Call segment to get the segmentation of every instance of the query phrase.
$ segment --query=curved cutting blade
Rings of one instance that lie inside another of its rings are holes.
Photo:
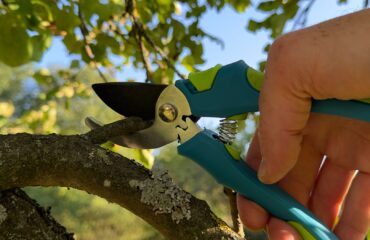
[[[186,123],[183,121],[182,116],[190,116],[191,112],[190,107],[185,96],[178,88],[173,85],[156,85],[141,83],[104,83],[93,85],[94,90],[103,101],[110,107],[117,112],[125,116],[137,116],[147,120],[154,120],[153,125],[147,128],[132,134],[128,134],[117,137],[111,140],[115,143],[122,146],[131,148],[150,149],[157,148],[165,145],[178,139],[177,127],[186,128]],[[158,113],[161,106],[167,102],[177,107],[178,114],[174,122],[166,122],[161,119]],[[99,126],[99,123],[92,123],[90,127],[94,128]]]
[[[159,97],[156,103],[155,110],[155,116],[154,120],[153,125],[148,128],[142,130],[133,134],[129,135],[122,136],[121,141],[122,145],[131,148],[151,149],[160,147],[177,140],[179,138],[177,128],[179,127],[183,129],[187,129],[187,124],[183,121],[183,116],[191,116],[191,110],[187,100],[185,96],[178,88],[173,85],[169,85],[169,86],[165,88]],[[178,112],[177,117],[174,121],[170,122],[166,122],[160,117],[159,112],[160,107],[164,104],[168,104],[169,103],[176,107]],[[115,141],[116,143],[118,139],[116,137]]]
[[[130,82],[114,82],[110,83],[101,83],[92,85],[92,87],[96,93],[102,100],[105,104],[118,113],[122,115],[127,117],[134,116],[140,117],[145,120],[153,120],[155,115],[155,106],[158,99],[163,90],[167,87],[167,85],[153,84]]]

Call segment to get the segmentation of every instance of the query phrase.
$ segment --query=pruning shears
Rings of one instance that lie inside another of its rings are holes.
[[[263,80],[263,73],[257,71],[248,66],[241,60],[224,66],[219,65],[204,71],[191,73],[187,80],[177,80],[174,85],[158,85],[142,83],[122,82],[94,84],[93,89],[102,100],[111,108],[125,117],[136,116],[153,121],[151,126],[143,130],[114,140],[114,142],[125,147],[145,149],[157,148],[174,141],[179,141],[178,153],[195,161],[210,173],[219,183],[232,189],[260,205],[273,215],[290,223],[301,235],[305,239],[335,240],[339,238],[307,209],[276,185],[267,185],[260,182],[256,176],[256,172],[241,160],[240,152],[229,145],[235,131],[235,121],[246,119],[246,113],[259,111],[258,103],[259,93]],[[341,116],[370,122],[370,101],[364,100],[344,101],[333,99],[319,101],[313,100],[312,105],[312,112]],[[200,117],[216,117],[225,119],[222,123],[223,130],[218,134],[212,131],[200,128],[196,123]]]

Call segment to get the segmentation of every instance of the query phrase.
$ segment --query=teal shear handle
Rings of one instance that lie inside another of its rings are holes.
[[[275,185],[265,185],[258,180],[255,172],[244,163],[237,154],[215,137],[215,133],[205,130],[184,143],[178,147],[179,153],[192,159],[204,168],[220,183],[233,189],[259,204],[275,216],[288,222],[295,227],[305,240],[317,239],[322,240],[337,240],[336,236],[307,209]],[[185,95],[190,105],[193,115],[199,117],[212,117],[231,118],[249,112],[257,112],[259,108],[258,103],[259,93],[263,80],[263,74],[249,67],[242,60],[225,66],[218,65],[206,71],[189,74],[189,80],[179,80],[175,84]],[[370,122],[370,104],[363,101],[344,101],[333,99],[327,100],[313,100],[311,111],[319,113],[334,115]]]
[[[223,118],[241,114],[248,112],[257,112],[259,108],[258,101],[259,95],[259,91],[263,81],[263,74],[249,67],[242,60],[222,67],[220,65],[202,72],[196,72],[189,75],[189,80],[178,80],[175,84],[186,96],[192,110],[193,115],[200,117],[219,117]],[[370,122],[370,104],[363,101],[354,100],[347,101],[332,99],[326,100],[313,100],[311,111],[319,113],[341,116],[354,119],[366,121]]]
[[[335,240],[338,238],[308,210],[289,195],[283,191],[276,185],[268,185],[261,183],[258,179],[254,170],[253,170],[240,159],[234,159],[229,153],[222,142],[213,137],[215,133],[208,130],[204,130],[183,144],[179,145],[178,150],[179,154],[186,156],[195,161],[208,171],[219,183],[232,189],[251,200],[259,204],[273,215],[286,221],[295,223],[294,227],[299,226],[304,226],[299,229],[297,229],[306,240],[310,239],[327,240]]]

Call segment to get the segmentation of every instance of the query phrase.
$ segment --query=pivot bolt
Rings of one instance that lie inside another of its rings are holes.
[[[159,109],[159,115],[162,120],[166,122],[172,122],[177,118],[178,112],[175,106],[169,103],[164,103],[166,104],[161,105]]]

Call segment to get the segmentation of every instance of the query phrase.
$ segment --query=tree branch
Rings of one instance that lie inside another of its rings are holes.
[[[68,233],[65,228],[56,222],[50,215],[50,213],[38,205],[35,201],[30,198],[20,189],[9,189],[11,190],[2,191],[0,195],[0,239],[44,239],[67,240],[73,240],[73,234]]]
[[[146,82],[151,82],[153,74],[152,68],[150,63],[149,60],[149,55],[147,50],[142,40],[142,36],[141,35],[136,33],[135,36],[136,34],[135,38],[137,42],[141,56],[145,70],[146,70],[146,75],[147,77]],[[134,31],[136,32],[136,30]]]
[[[206,202],[197,199],[174,184],[166,172],[160,171],[150,171],[134,161],[95,145],[102,142],[105,137],[110,138],[117,135],[117,131],[128,132],[137,130],[141,127],[133,127],[134,119],[129,118],[122,121],[97,129],[85,134],[66,136],[53,134],[49,135],[34,135],[23,133],[12,135],[0,135],[0,185],[2,189],[30,186],[63,186],[76,188],[97,195],[126,208],[152,225],[166,237],[170,239],[241,239],[241,237],[213,214]],[[140,126],[144,128],[148,126],[144,124]]]
[[[104,125],[98,128],[93,129],[89,132],[82,135],[85,139],[94,144],[101,144],[113,138],[128,134],[133,133],[146,128],[150,126],[152,122],[144,121],[141,118],[131,117]]]
[[[308,4],[306,6],[299,14],[293,24],[292,30],[295,30],[300,24],[300,26],[304,26],[306,23],[309,12],[311,9],[316,0],[310,0]]]
[[[225,187],[224,188],[224,192],[228,198],[229,200],[230,211],[233,224],[233,230],[239,234],[243,239],[245,235],[243,225],[240,218],[237,207],[236,192],[229,188]]]

